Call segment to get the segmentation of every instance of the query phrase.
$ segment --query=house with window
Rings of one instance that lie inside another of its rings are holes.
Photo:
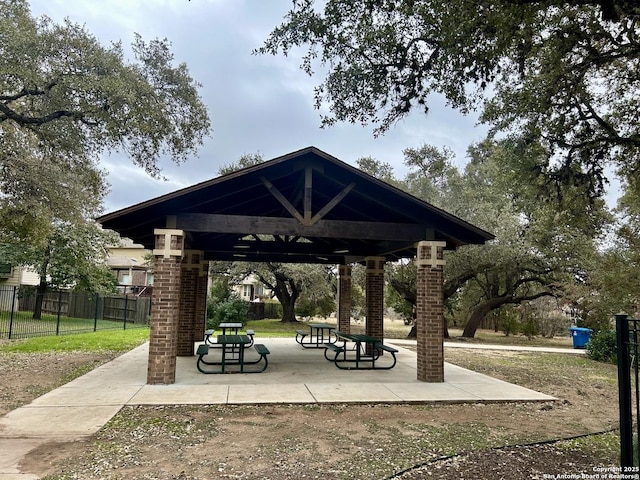
[[[272,297],[272,292],[263,285],[256,275],[251,274],[244,279],[239,285],[234,286],[234,291],[244,300],[251,302],[257,301]]]
[[[6,263],[0,263],[0,310],[9,310],[18,308],[19,287],[26,286],[35,286],[39,284],[40,278],[36,271],[30,267],[16,266]]]
[[[109,255],[107,259],[107,264],[118,279],[118,288],[121,293],[146,296],[151,294],[151,288],[153,285],[153,274],[151,266],[146,259],[151,253],[151,251],[138,244],[125,240],[124,239],[120,245],[109,248]]]
[[[32,267],[18,266],[13,266],[7,263],[0,263],[0,288],[4,287],[23,286],[25,285],[34,286],[39,284],[40,278],[38,274]]]

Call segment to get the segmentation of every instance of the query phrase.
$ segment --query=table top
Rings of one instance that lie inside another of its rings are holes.
[[[309,327],[316,329],[335,329],[336,327],[335,325],[324,323],[308,323]]]
[[[336,332],[337,337],[356,342],[375,343],[381,343],[381,340],[379,338],[363,334],[352,334],[344,332],[340,332]]]
[[[217,343],[224,345],[234,344],[239,345],[249,344],[251,342],[251,338],[246,335],[217,335]]]
[[[242,323],[228,322],[224,322],[219,324],[219,328],[240,328],[242,327]]]

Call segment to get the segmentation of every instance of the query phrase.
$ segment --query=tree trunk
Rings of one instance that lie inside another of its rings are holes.
[[[297,322],[295,314],[295,305],[300,293],[299,287],[294,280],[285,276],[278,272],[275,275],[276,281],[275,290],[276,296],[282,305],[283,313],[282,322]]]
[[[492,298],[481,304],[476,306],[472,311],[471,315],[463,332],[462,337],[473,338],[477,329],[488,313],[507,304],[518,304],[522,302],[536,299],[541,297],[553,295],[551,292],[545,291],[539,292],[531,295],[515,297],[512,291],[507,294]]]
[[[410,331],[406,337],[410,339],[417,338],[417,327],[415,321]],[[450,337],[448,330],[448,327],[445,322],[443,334],[444,339],[449,339]]]
[[[42,311],[42,307],[44,298],[47,288],[47,284],[45,281],[41,280],[36,290],[36,296],[33,314],[32,319],[41,319]]]
[[[36,296],[33,314],[33,319],[41,319],[42,312],[42,308],[45,292],[46,294],[47,286],[46,278],[51,255],[51,243],[47,248],[44,253],[44,257],[43,262],[41,268],[39,272],[40,278],[40,282],[36,290]]]
[[[493,299],[476,306],[472,311],[470,317],[462,333],[462,337],[469,338],[474,338],[477,329],[483,320],[490,311],[505,303],[504,301],[499,301],[502,299]]]
[[[289,300],[286,304],[281,302],[283,310],[283,316],[281,320],[283,322],[297,322],[295,315],[295,302]]]
[[[414,323],[410,330],[410,331],[407,336],[407,338],[414,339],[412,338],[417,338],[417,325]]]

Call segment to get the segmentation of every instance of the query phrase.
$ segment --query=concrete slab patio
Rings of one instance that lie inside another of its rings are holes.
[[[553,397],[483,375],[449,364],[445,364],[445,382],[436,384],[416,380],[416,354],[398,343],[397,365],[391,370],[340,370],[326,360],[321,349],[303,349],[291,338],[266,338],[259,340],[271,350],[268,369],[260,374],[205,375],[196,370],[196,357],[178,357],[176,383],[169,385],[146,385],[148,343],[139,347],[0,418],[0,480],[30,480],[38,477],[20,474],[20,462],[28,452],[47,442],[77,440],[94,434],[125,405],[220,404],[246,404],[373,403],[435,403],[537,401],[551,401]]]

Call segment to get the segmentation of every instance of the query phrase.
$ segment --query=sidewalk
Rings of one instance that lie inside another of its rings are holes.
[[[196,357],[178,357],[176,383],[169,385],[146,385],[148,344],[143,345],[65,385],[46,394],[0,418],[0,480],[34,480],[37,476],[20,473],[20,462],[27,453],[41,445],[52,441],[67,442],[86,438],[94,434],[126,405],[201,404],[246,404],[373,403],[442,403],[532,401],[551,401],[553,397],[511,384],[449,364],[445,364],[445,383],[426,383],[416,380],[416,353],[400,346],[407,341],[392,340],[386,341],[399,349],[397,366],[391,370],[341,371],[324,359],[322,350],[300,348],[293,339],[267,338],[260,341],[270,349],[268,370],[259,374],[203,375],[196,370]],[[577,353],[567,349],[559,349],[566,353]]]

